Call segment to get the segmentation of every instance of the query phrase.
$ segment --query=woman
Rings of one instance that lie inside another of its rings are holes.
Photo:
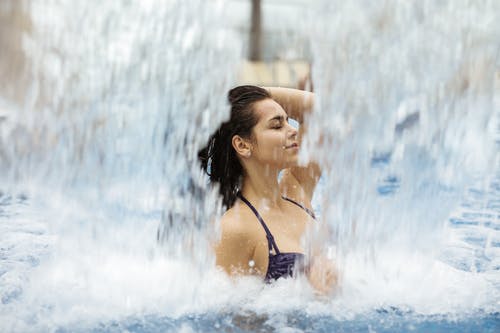
[[[230,274],[249,274],[260,275],[267,281],[293,276],[297,271],[304,271],[312,285],[320,292],[327,293],[333,289],[337,280],[336,272],[331,263],[321,256],[316,255],[310,260],[305,259],[301,241],[308,227],[315,223],[311,202],[314,190],[320,175],[319,167],[314,162],[302,168],[298,163],[301,133],[288,122],[289,117],[303,123],[304,115],[313,109],[313,93],[284,88],[262,88],[254,86],[240,86],[231,90],[228,96],[231,107],[231,116],[210,138],[207,146],[198,153],[202,166],[209,175],[212,182],[218,184],[223,203],[228,208],[221,220],[221,239],[215,247],[217,265]],[[279,182],[277,175],[282,171]]]

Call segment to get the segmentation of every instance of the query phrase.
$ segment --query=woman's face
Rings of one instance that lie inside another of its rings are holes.
[[[297,133],[297,129],[289,124],[287,115],[283,108],[278,103],[271,99],[265,99],[254,104],[254,111],[259,120],[253,129],[253,133],[252,156],[261,163],[279,168],[284,168],[297,165],[299,148]]]

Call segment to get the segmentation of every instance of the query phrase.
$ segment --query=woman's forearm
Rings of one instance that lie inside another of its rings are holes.
[[[273,99],[277,102],[284,108],[288,115],[290,117],[302,123],[304,119],[304,115],[312,111],[314,103],[314,93],[309,92],[301,90],[289,88],[273,87],[263,87],[269,91]]]

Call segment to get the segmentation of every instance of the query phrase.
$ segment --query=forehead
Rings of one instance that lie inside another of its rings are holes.
[[[254,104],[254,109],[259,120],[259,121],[266,121],[276,116],[280,115],[286,118],[287,115],[283,108],[277,102],[269,98],[258,102]]]

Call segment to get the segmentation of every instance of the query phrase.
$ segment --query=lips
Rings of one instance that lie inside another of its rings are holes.
[[[293,143],[291,144],[287,146],[286,145],[286,149],[293,148],[297,148],[299,147],[298,143]]]

